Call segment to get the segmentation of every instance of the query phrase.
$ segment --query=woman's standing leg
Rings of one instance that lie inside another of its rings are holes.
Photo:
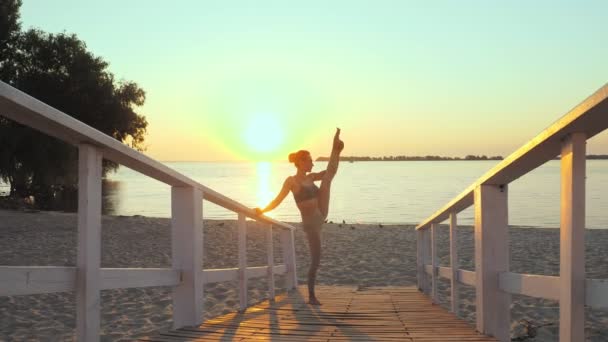
[[[332,151],[328,163],[325,175],[322,180],[319,191],[318,198],[319,208],[325,219],[328,214],[330,195],[331,183],[337,172],[338,167],[339,163],[339,158],[340,154],[344,147],[344,143],[339,139],[340,129],[337,129],[334,138],[333,142]]]
[[[321,304],[316,297],[315,292],[315,285],[317,272],[320,264],[321,252],[320,226],[319,229],[313,229],[306,231],[307,236],[308,240],[311,258],[310,268],[308,274],[308,281],[309,303],[315,305],[321,305]]]

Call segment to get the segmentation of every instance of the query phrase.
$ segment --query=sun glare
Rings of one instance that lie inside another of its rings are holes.
[[[247,145],[253,152],[264,153],[275,152],[283,142],[284,136],[282,128],[277,120],[268,116],[259,116],[255,118],[248,124],[244,133],[244,138]]]

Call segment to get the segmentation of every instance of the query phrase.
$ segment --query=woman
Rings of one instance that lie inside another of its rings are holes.
[[[320,263],[321,251],[321,242],[320,235],[322,226],[328,214],[331,182],[336,174],[339,162],[339,156],[344,147],[344,143],[340,139],[340,130],[338,127],[334,137],[332,150],[326,170],[318,173],[312,173],[313,162],[309,151],[302,150],[289,154],[289,160],[297,167],[296,175],[287,177],[279,194],[263,209],[255,208],[256,212],[260,214],[270,211],[279,205],[291,190],[301,214],[302,220],[302,227],[307,236],[311,257],[311,262],[308,277],[309,305],[321,305],[315,294],[315,283],[317,271]],[[314,181],[321,181],[320,187],[315,186]]]

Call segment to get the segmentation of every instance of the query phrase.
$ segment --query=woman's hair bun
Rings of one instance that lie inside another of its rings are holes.
[[[304,158],[310,154],[309,151],[305,150],[299,150],[299,151],[292,153],[289,154],[288,158],[289,162],[296,164],[298,161]]]

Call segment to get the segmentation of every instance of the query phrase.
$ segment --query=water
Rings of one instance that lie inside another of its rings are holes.
[[[497,161],[425,161],[421,162],[366,162],[342,163],[332,186],[329,220],[336,222],[381,223],[399,223],[418,224],[446,204],[497,163]],[[214,190],[251,207],[263,207],[278,193],[285,178],[295,173],[295,168],[290,163],[260,163],[172,162],[166,164]],[[547,227],[558,227],[560,216],[560,161],[551,161],[509,185],[509,222],[513,225]],[[170,187],[122,166],[117,173],[109,175],[105,188],[106,213],[118,215],[139,215],[161,217],[170,217]],[[603,210],[608,207],[608,197],[604,193],[608,187],[608,160],[588,160],[587,165],[587,209],[586,228],[608,228],[608,217]],[[291,193],[279,207],[267,214],[280,221],[299,222],[299,214]],[[205,218],[236,219],[236,214],[206,201],[203,209]],[[459,224],[473,225],[473,209],[469,208],[458,215]],[[326,162],[316,162],[313,171],[325,170]]]

